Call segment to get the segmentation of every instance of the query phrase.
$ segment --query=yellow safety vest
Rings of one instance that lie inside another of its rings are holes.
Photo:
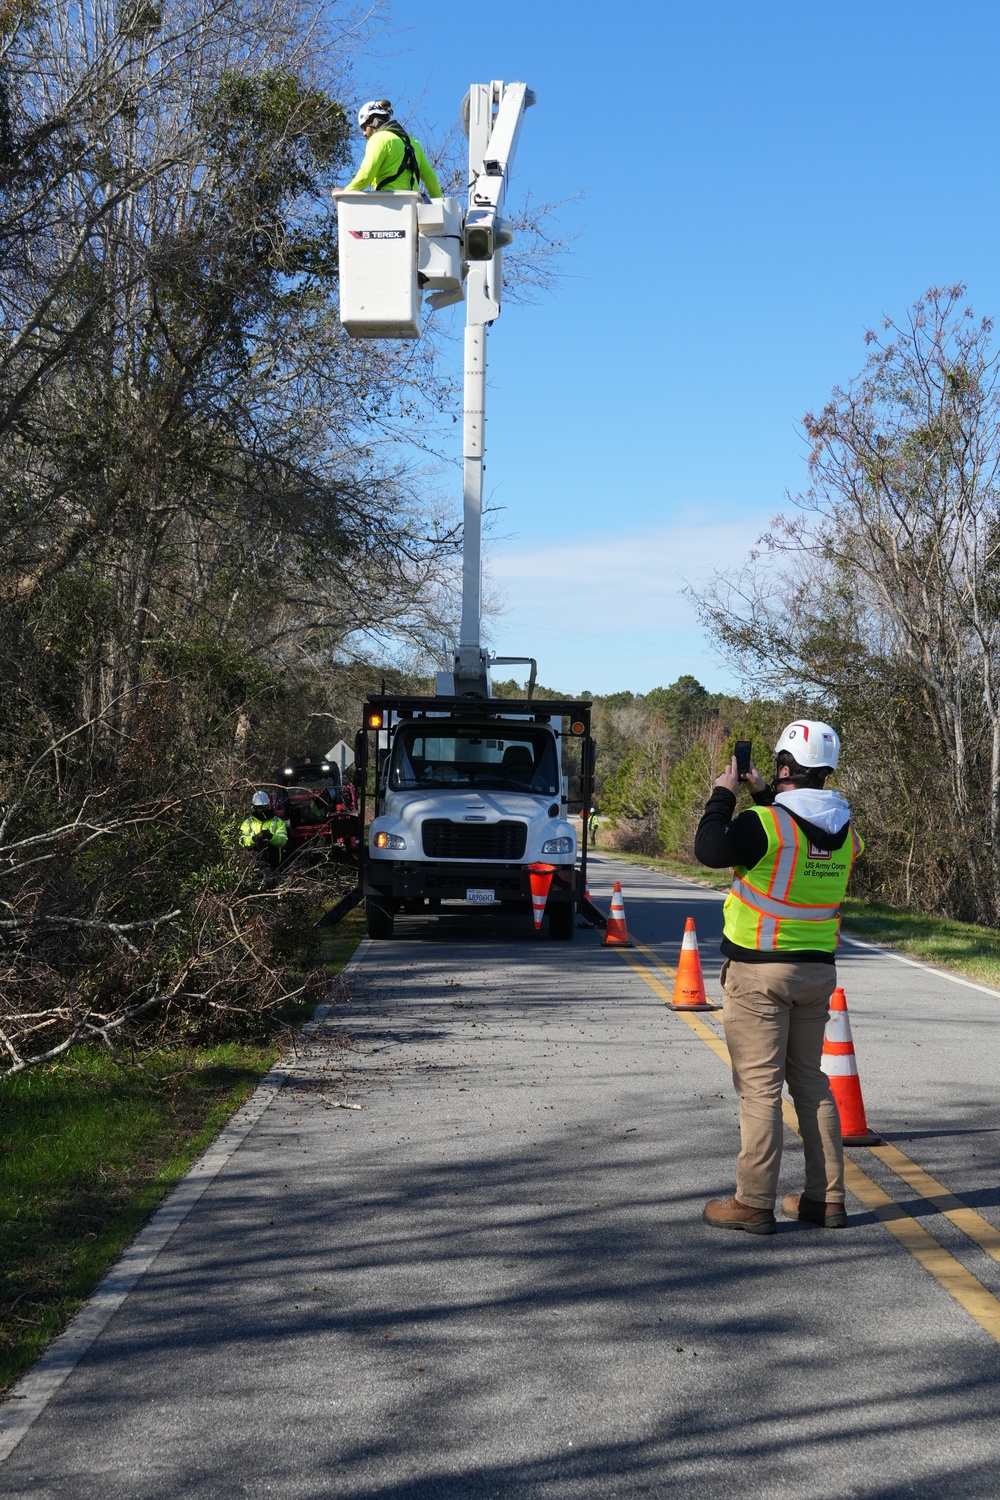
[[[822,850],[811,844],[806,834],[787,810],[777,805],[750,809],[760,818],[768,839],[767,853],[751,868],[736,866],[732,885],[724,906],[724,936],[738,947],[762,951],[785,951],[808,950],[834,953],[837,945],[840,923],[840,907],[855,859],[865,844],[851,825],[847,839],[839,850]]]
[[[254,847],[254,840],[262,831],[271,833],[271,847],[277,849],[280,855],[288,839],[288,831],[283,819],[276,817],[262,820],[250,814],[241,824],[239,837],[241,846],[248,849]]]

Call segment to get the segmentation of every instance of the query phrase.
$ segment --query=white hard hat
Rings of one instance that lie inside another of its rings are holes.
[[[270,808],[270,798],[268,792],[259,790],[254,793],[252,800],[252,806],[256,808]]]
[[[362,105],[358,112],[358,126],[363,129],[371,120],[378,119],[389,120],[392,116],[392,105],[387,99],[369,101]]]
[[[804,720],[791,723],[782,732],[775,747],[775,754],[787,750],[799,765],[809,769],[822,767],[837,768],[840,750],[840,738],[829,724],[818,721]]]

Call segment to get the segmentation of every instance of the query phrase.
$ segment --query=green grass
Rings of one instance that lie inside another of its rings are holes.
[[[4,1083],[2,1096],[4,1151],[0,1174],[0,1390],[16,1379],[72,1314],[170,1188],[252,1090],[273,1061],[277,1049],[230,1044],[198,1049],[162,1049],[144,1058],[142,1068],[126,1066],[105,1053],[80,1048],[64,1066],[31,1069]]]
[[[17,1379],[70,1317],[171,1188],[260,1081],[280,1051],[278,1042],[256,1044],[178,1045],[142,1054],[140,1067],[116,1060],[105,1050],[77,1048],[61,1064],[31,1069],[0,1084],[0,1391]],[[323,940],[323,963],[331,977],[343,967],[363,934],[363,915],[357,909]],[[283,1018],[293,1025],[304,1021],[314,1006],[302,1002]]]
[[[947,918],[906,912],[883,904],[848,897],[843,904],[843,925],[845,932],[918,958],[926,962],[1000,988],[1000,930],[961,922]],[[598,848],[598,853],[646,868],[677,876],[720,890],[728,889],[732,872],[715,870],[670,860]]]
[[[929,963],[1000,988],[1000,931],[946,918],[906,912],[875,902],[867,902],[848,897],[843,904],[843,924],[846,932],[921,959]]]

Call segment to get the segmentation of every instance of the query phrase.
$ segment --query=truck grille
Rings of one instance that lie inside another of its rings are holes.
[[[515,860],[523,856],[526,844],[527,825],[521,822],[505,821],[485,825],[471,826],[442,819],[424,821],[422,828],[423,852],[428,858]]]

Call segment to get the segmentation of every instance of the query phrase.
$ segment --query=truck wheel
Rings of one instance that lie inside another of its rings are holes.
[[[378,940],[391,939],[393,935],[394,920],[391,905],[377,897],[367,896],[365,900],[366,928],[369,937]]]
[[[571,940],[574,934],[575,926],[575,904],[571,902],[563,902],[550,906],[548,913],[548,926],[550,938],[558,940]]]

